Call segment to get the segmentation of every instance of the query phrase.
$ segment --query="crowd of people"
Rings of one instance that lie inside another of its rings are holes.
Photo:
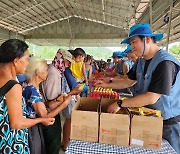
[[[107,61],[99,60],[94,60],[93,56],[89,55],[81,48],[66,51],[62,49],[58,50],[51,64],[47,64],[46,60],[44,59],[29,55],[28,46],[25,42],[17,39],[11,39],[4,42],[0,47],[0,148],[0,153],[16,153],[20,154],[24,153],[41,154],[58,154],[60,149],[66,150],[68,146],[70,138],[71,120],[71,115],[72,109],[76,102],[82,97],[87,97],[93,86],[117,89],[117,92],[121,92],[130,93],[133,97],[126,100],[119,100],[108,107],[108,112],[112,113],[116,113],[123,107],[136,107],[147,106],[151,108],[160,110],[164,119],[163,132],[163,138],[167,139],[177,153],[180,153],[180,104],[179,100],[180,62],[171,55],[157,46],[156,41],[162,40],[163,34],[153,34],[148,24],[137,24],[130,28],[129,36],[122,42],[128,44],[126,49],[122,53],[121,51],[113,52],[112,56]],[[61,126],[61,122],[60,111],[65,119],[62,131]],[[63,101],[57,99],[63,95]],[[64,136],[61,139],[61,131]]]

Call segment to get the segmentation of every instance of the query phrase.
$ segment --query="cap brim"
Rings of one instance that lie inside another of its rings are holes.
[[[66,59],[71,62],[72,62],[72,58],[68,57],[64,57],[64,59]]]
[[[144,36],[155,37],[155,40],[158,41],[162,39],[163,37],[163,33],[158,33],[160,34],[139,34],[133,35],[130,37],[128,37],[121,42],[121,44],[130,44],[129,39],[135,36]]]
[[[67,59],[68,61],[72,62],[72,54],[68,51],[62,50],[61,52],[64,59]]]
[[[158,33],[160,34],[152,34],[152,36],[154,36],[156,41],[158,41],[162,39],[163,37],[163,33]]]
[[[124,51],[126,54],[130,52],[132,50],[126,50]]]

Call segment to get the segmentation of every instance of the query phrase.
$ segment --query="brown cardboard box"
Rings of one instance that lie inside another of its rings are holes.
[[[71,139],[89,141],[94,142],[98,142],[107,144],[111,144],[125,146],[131,145],[132,146],[137,146],[149,148],[160,149],[162,140],[162,135],[163,119],[161,118],[149,116],[132,115],[128,109],[122,108],[117,114],[113,114],[107,113],[107,109],[109,105],[118,100],[107,99],[103,99],[81,98],[79,102],[77,102],[72,111],[71,128]]]
[[[130,118],[126,109],[123,110],[125,111],[122,111],[116,114],[113,114],[107,113],[107,110],[108,106],[117,100],[102,99],[101,104],[100,124],[99,142],[101,143],[118,145],[127,146],[129,145],[129,135],[130,129],[129,131],[130,123]]]
[[[139,146],[148,148],[152,148],[157,149],[161,148],[162,136],[163,119],[158,117],[142,116],[135,115],[132,117],[131,124],[131,136],[130,145],[133,146]]]
[[[83,97],[85,98],[81,98],[79,102],[77,102],[73,108],[72,112],[71,127],[71,139],[89,141],[94,142],[98,142],[98,121],[99,117],[98,112],[97,112],[100,101],[99,99],[93,99],[87,98]]]

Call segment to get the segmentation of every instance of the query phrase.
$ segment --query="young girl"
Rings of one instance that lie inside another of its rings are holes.
[[[72,74],[76,80],[76,81],[80,83],[84,83],[85,81],[86,85],[88,85],[88,81],[87,76],[85,70],[85,66],[84,59],[86,55],[85,51],[84,50],[80,48],[76,48],[74,51],[73,55],[74,57],[73,56],[73,61],[71,62],[70,69],[72,73]]]

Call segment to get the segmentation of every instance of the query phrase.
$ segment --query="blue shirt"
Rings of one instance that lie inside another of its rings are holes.
[[[33,107],[33,105],[39,102],[44,102],[42,97],[38,89],[31,85],[26,85],[28,86],[25,86],[22,94],[25,100],[26,104],[27,115],[25,115],[29,118],[34,118],[38,117],[38,116]]]

